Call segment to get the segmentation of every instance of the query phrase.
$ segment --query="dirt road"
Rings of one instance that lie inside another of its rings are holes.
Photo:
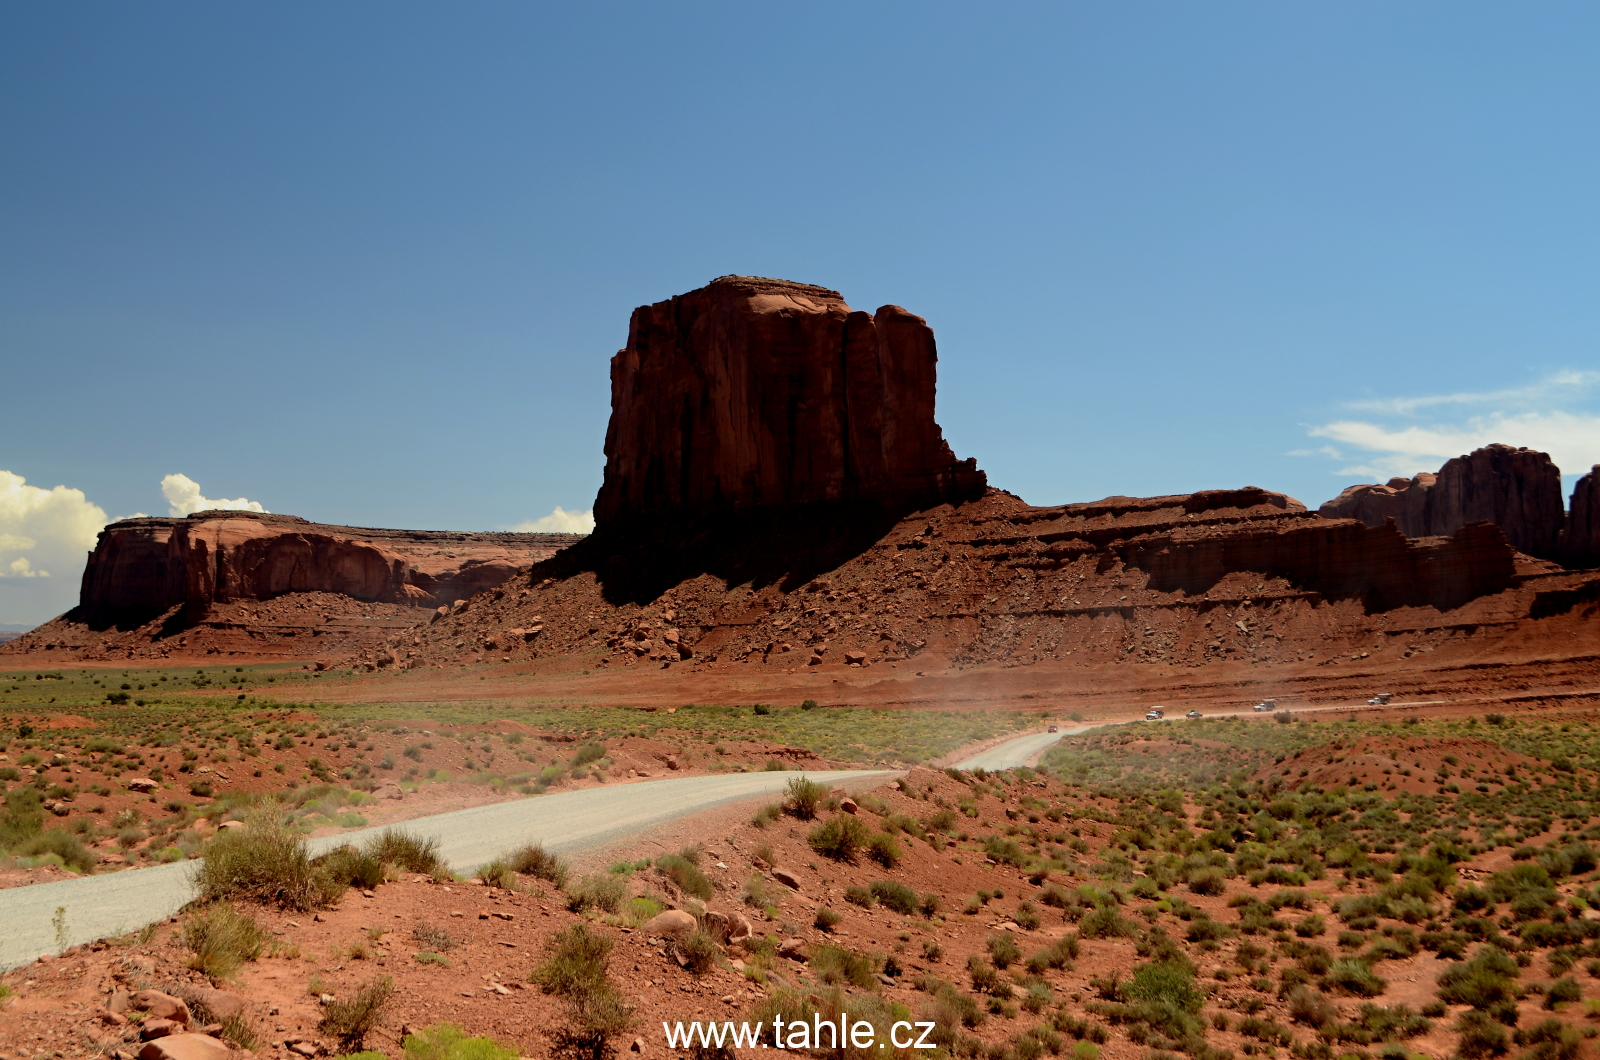
[[[777,771],[671,779],[570,792],[492,804],[403,822],[393,827],[438,840],[445,860],[454,871],[471,871],[495,857],[527,842],[538,841],[554,853],[568,854],[609,844],[667,821],[738,800],[777,793],[798,773]],[[174,914],[193,898],[194,861],[81,878],[0,891],[0,971],[13,968],[72,945],[127,932]],[[372,828],[309,840],[313,854],[347,843],[359,843],[383,829]],[[827,786],[893,773],[878,770],[812,772],[805,775]]]

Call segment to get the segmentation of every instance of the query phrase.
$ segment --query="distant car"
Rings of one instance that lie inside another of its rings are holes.
[[[1047,733],[1054,733],[1058,732],[1058,726],[1053,724],[1048,726]]]
[[[1202,713],[1197,710],[1190,710],[1185,716],[1191,719],[1199,718],[1203,717]]]
[[[1379,693],[1367,701],[1368,705],[1387,705],[1392,698],[1392,693]]]
[[[1144,715],[1145,720],[1162,720],[1163,716],[1161,712],[1153,710]]]

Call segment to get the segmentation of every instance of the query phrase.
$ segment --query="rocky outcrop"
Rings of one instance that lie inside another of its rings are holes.
[[[1495,443],[1447,462],[1436,475],[1420,474],[1412,479],[1394,478],[1385,485],[1353,485],[1318,510],[1325,518],[1354,518],[1374,528],[1392,518],[1407,537],[1450,536],[1468,524],[1485,521],[1497,525],[1514,548],[1528,555],[1552,560],[1562,554],[1561,533],[1565,516],[1559,470],[1546,453]]]
[[[1318,513],[1329,519],[1353,518],[1373,527],[1381,526],[1392,518],[1401,532],[1408,537],[1429,536],[1429,497],[1438,475],[1424,472],[1411,479],[1396,476],[1384,485],[1365,484],[1348,487],[1338,497],[1323,504]]]
[[[515,573],[581,538],[572,534],[466,533],[369,529],[315,524],[293,516],[213,510],[181,518],[139,518],[112,523],[102,531],[83,576],[78,615],[93,626],[142,621],[182,603],[192,615],[202,614],[214,603],[272,599],[290,593],[327,592],[361,601],[433,606],[447,604],[501,584]]]
[[[1579,479],[1571,496],[1568,518],[1563,531],[1561,545],[1562,558],[1569,566],[1586,567],[1600,566],[1600,465],[1594,465],[1589,472]]]
[[[611,361],[612,413],[605,441],[606,467],[594,514],[602,528],[642,517],[862,501],[905,510],[981,495],[987,480],[972,460],[957,461],[934,419],[936,351],[933,333],[922,318],[890,304],[871,314],[851,310],[838,292],[810,285],[755,277],[725,276],[698,290],[633,311],[627,345]]]

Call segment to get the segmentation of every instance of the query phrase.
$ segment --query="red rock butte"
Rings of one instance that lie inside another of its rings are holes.
[[[891,304],[873,314],[852,310],[837,291],[802,283],[746,276],[725,276],[689,293],[634,310],[627,345],[611,361],[612,414],[605,441],[606,467],[594,514],[601,527],[659,515],[862,501],[907,510],[981,496],[987,483],[973,460],[957,460],[934,419],[937,353],[933,333],[922,318]]]

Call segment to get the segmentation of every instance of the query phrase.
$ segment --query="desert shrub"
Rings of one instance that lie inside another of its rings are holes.
[[[616,913],[627,894],[627,885],[623,879],[607,874],[586,876],[574,887],[569,890],[567,903],[570,911],[581,912],[591,907],[596,907],[608,913]]]
[[[209,845],[194,879],[199,898],[206,903],[240,899],[272,904],[299,911],[327,906],[341,895],[345,886],[314,866],[306,850],[304,840],[282,823],[274,806],[270,803],[253,813],[242,828],[228,830]]]
[[[937,915],[942,906],[942,896],[934,892],[927,892],[922,895],[919,901],[918,908],[922,915],[930,919]]]
[[[816,817],[818,806],[826,799],[826,790],[824,786],[803,776],[789,779],[782,804],[784,811],[802,820],[809,820]]]
[[[715,889],[711,880],[696,864],[697,854],[692,858],[689,851],[674,855],[664,855],[655,859],[655,869],[663,876],[671,880],[685,893],[707,901],[715,895]]]
[[[869,889],[879,902],[892,911],[905,915],[911,915],[918,911],[918,899],[914,889],[898,881],[880,880],[871,883]]]
[[[714,938],[702,928],[674,940],[673,945],[678,953],[684,958],[686,968],[694,975],[703,975],[715,969],[720,963],[721,952]]]
[[[579,923],[552,936],[546,944],[547,958],[530,974],[530,980],[563,1000],[568,1006],[568,1025],[556,1036],[558,1052],[587,1056],[599,1060],[608,1052],[610,1039],[631,1025],[632,1013],[621,993],[610,980],[607,965],[613,943],[611,938]]]
[[[1287,999],[1289,1014],[1294,1021],[1320,1028],[1338,1021],[1340,1014],[1338,1008],[1319,992],[1305,985],[1298,985],[1290,991]]]
[[[847,862],[853,862],[857,853],[869,838],[869,832],[865,823],[852,816],[841,814],[813,828],[808,837],[809,846],[818,853],[832,859]]]
[[[1021,951],[1015,939],[1010,934],[1003,934],[990,937],[987,941],[987,949],[993,962],[998,968],[1003,969],[1022,959]]]
[[[826,907],[819,907],[816,913],[813,925],[816,929],[825,932],[831,932],[843,919],[842,915]]]
[[[560,888],[565,888],[570,878],[570,871],[564,859],[546,851],[541,843],[533,842],[518,849],[501,859],[511,870],[517,873],[545,880]]]
[[[80,873],[92,872],[95,862],[95,857],[76,836],[60,828],[52,828],[39,833],[11,848],[11,853],[23,856],[36,857],[53,855],[60,858],[64,866]]]
[[[1295,924],[1294,930],[1297,935],[1303,938],[1311,938],[1323,936],[1326,931],[1326,922],[1320,914],[1311,914]]]
[[[1556,1005],[1565,1002],[1573,1002],[1581,1000],[1582,994],[1581,989],[1575,980],[1570,977],[1563,977],[1553,982],[1546,988],[1544,1006],[1548,1009],[1554,1009]]]
[[[441,1023],[406,1036],[402,1043],[405,1053],[405,1060],[517,1060],[518,1050],[503,1045],[488,1037],[468,1037],[460,1025]]]
[[[1196,1016],[1204,998],[1195,981],[1192,967],[1184,960],[1166,960],[1146,963],[1136,967],[1132,979],[1121,989],[1134,1004],[1139,1017],[1164,1034],[1178,1042],[1199,1035],[1204,1028]]]
[[[1001,999],[1009,998],[1011,994],[1009,985],[999,974],[992,964],[979,955],[975,953],[969,955],[967,962],[967,971],[975,991],[990,994]]]
[[[759,871],[752,871],[746,882],[741,895],[744,904],[759,909],[763,909],[774,902],[774,897],[770,892],[767,880]]]
[[[1437,993],[1440,1000],[1450,1004],[1464,1004],[1480,1010],[1487,1010],[1499,1004],[1515,1001],[1518,992],[1515,980],[1519,974],[1516,962],[1496,946],[1481,946],[1471,960],[1448,968],[1438,976]]]
[[[1191,872],[1188,877],[1187,885],[1192,892],[1200,895],[1213,896],[1221,895],[1226,890],[1226,878],[1222,869],[1214,867],[1207,867]]]
[[[876,903],[876,896],[869,887],[852,885],[845,888],[844,897],[846,901],[864,908],[872,908]]]
[[[821,982],[828,985],[847,985],[866,989],[876,985],[874,962],[866,955],[834,945],[822,944],[816,948],[809,962],[811,968]]]
[[[1079,923],[1079,932],[1082,937],[1094,939],[1117,937],[1131,937],[1136,934],[1136,926],[1130,921],[1121,917],[1113,907],[1105,906],[1093,910],[1083,916]]]
[[[425,838],[396,829],[387,829],[369,842],[365,849],[367,853],[379,861],[412,872],[435,875],[444,871],[445,867],[439,851],[438,839]]]
[[[900,845],[893,836],[883,832],[876,832],[869,837],[866,844],[866,853],[873,860],[888,868],[892,868],[897,865],[902,855]]]
[[[1034,974],[1040,974],[1047,969],[1061,969],[1078,956],[1080,949],[1079,938],[1073,934],[1057,940],[1048,947],[1040,950],[1030,957],[1027,963],[1028,970]]]
[[[389,976],[382,976],[361,986],[352,997],[346,1000],[337,1000],[325,1006],[317,1030],[337,1039],[343,1047],[359,1049],[364,1043],[365,1038],[376,1026],[395,993],[393,981]]]
[[[572,760],[573,766],[582,766],[599,760],[605,757],[607,751],[603,745],[591,742],[580,746]]]
[[[189,916],[182,929],[183,942],[191,952],[189,966],[215,979],[231,978],[244,962],[256,960],[264,947],[269,935],[251,918],[224,902],[211,905]]]
[[[1546,1019],[1527,1029],[1514,1032],[1513,1039],[1518,1046],[1531,1046],[1522,1055],[1521,1060],[1574,1060],[1580,1050],[1581,1038],[1578,1032],[1572,1027],[1552,1018]]]
[[[313,865],[332,879],[343,885],[371,889],[383,882],[383,865],[379,859],[354,847],[346,845],[337,848],[313,860]]]
[[[413,940],[418,942],[434,951],[447,951],[458,946],[461,942],[444,930],[423,920],[413,928],[411,936]]]
[[[1325,979],[1328,989],[1340,993],[1357,996],[1370,997],[1383,993],[1387,986],[1387,982],[1374,973],[1370,966],[1364,961],[1352,958],[1332,961]]]
[[[752,816],[751,823],[758,828],[763,828],[777,820],[783,811],[781,804],[773,803],[762,807]]]

